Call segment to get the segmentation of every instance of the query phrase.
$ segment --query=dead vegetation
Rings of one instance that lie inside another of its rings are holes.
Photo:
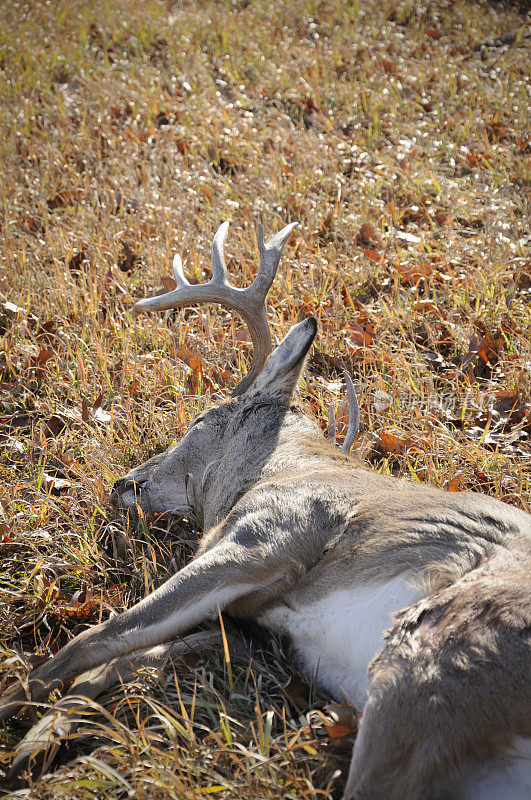
[[[358,386],[362,432],[355,446],[377,468],[459,491],[473,488],[529,509],[531,412],[530,400],[531,270],[527,245],[529,33],[522,4],[475,2],[324,1],[256,2],[23,2],[5,3],[0,34],[1,156],[0,388],[1,393],[0,650],[2,686],[56,652],[74,632],[132,604],[193,554],[198,535],[189,521],[145,520],[136,530],[109,510],[108,493],[115,478],[177,438],[191,416],[233,385],[251,359],[247,332],[238,321],[211,307],[133,321],[129,310],[140,296],[172,287],[171,256],[180,251],[191,280],[208,279],[210,238],[221,220],[232,218],[229,271],[239,285],[249,284],[257,265],[255,225],[262,218],[266,234],[298,219],[269,299],[270,319],[278,337],[301,316],[315,314],[320,332],[307,371],[304,397],[325,429],[328,404],[338,405],[339,432],[346,413],[339,370],[347,367]],[[294,673],[279,641],[192,653],[156,683],[147,676],[109,693],[61,753],[67,764],[12,797],[330,798],[339,796],[357,719],[351,708],[332,708]],[[21,718],[1,731],[0,773],[28,719]]]

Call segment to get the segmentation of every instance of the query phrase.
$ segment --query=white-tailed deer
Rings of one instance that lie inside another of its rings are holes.
[[[228,284],[223,249],[228,223],[223,224],[213,240],[213,279],[206,285],[190,286],[177,256],[173,265],[178,288],[168,294],[137,303],[138,309],[165,309],[213,301],[237,310],[249,326],[255,347],[252,368],[229,399],[195,417],[180,442],[128,473],[113,488],[114,499],[127,509],[195,515],[204,522],[204,534],[196,558],[130,610],[78,635],[49,662],[31,672],[25,686],[12,689],[0,702],[0,720],[14,714],[27,699],[42,700],[53,689],[69,689],[58,708],[74,705],[76,693],[95,697],[117,674],[126,675],[139,663],[156,661],[182,646],[171,641],[222,609],[235,618],[250,618],[291,640],[294,661],[322,690],[340,701],[346,696],[364,709],[344,794],[350,800],[454,800],[527,800],[531,795],[530,567],[531,515],[478,493],[454,493],[376,474],[323,438],[316,424],[303,413],[296,397],[297,382],[317,328],[313,317],[295,325],[272,353],[264,303],[292,224],[265,244],[259,231],[260,270],[250,289],[235,289]],[[12,771],[20,770],[31,751],[46,742],[62,715],[48,713],[22,744]]]

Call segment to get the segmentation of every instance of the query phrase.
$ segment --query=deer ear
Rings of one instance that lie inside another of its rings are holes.
[[[287,335],[272,353],[258,376],[246,394],[250,395],[257,392],[289,401],[296,387],[304,362],[305,357],[309,350],[317,331],[317,324],[313,316],[309,318],[291,328]]]

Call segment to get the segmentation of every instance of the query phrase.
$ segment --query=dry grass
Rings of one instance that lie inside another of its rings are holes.
[[[238,285],[249,283],[256,267],[255,225],[262,218],[267,233],[298,219],[270,297],[270,319],[278,337],[301,315],[315,313],[321,328],[303,389],[310,411],[325,423],[327,405],[344,401],[338,371],[346,365],[359,385],[362,434],[355,446],[379,469],[452,488],[481,490],[528,509],[530,480],[530,264],[525,255],[529,144],[525,127],[529,84],[529,35],[523,10],[502,2],[311,1],[267,2],[11,2],[4,3],[0,35],[2,259],[0,278],[1,379],[1,681],[6,684],[39,658],[53,653],[78,630],[134,603],[192,555],[197,533],[184,521],[163,529],[147,522],[136,531],[109,511],[108,492],[115,478],[179,436],[190,416],[237,379],[250,357],[246,333],[221,310],[200,308],[173,317],[132,320],[129,308],[171,274],[171,256],[178,250],[196,279],[208,278],[210,238],[222,219],[233,219],[229,237],[230,269]],[[323,725],[324,701],[297,680],[278,642],[233,655],[230,672],[218,647],[168,671],[164,685],[145,679],[101,697],[102,709],[67,746],[68,765],[15,794],[19,797],[331,798],[339,795],[351,739],[336,739]],[[18,720],[2,730],[1,772],[27,721]]]

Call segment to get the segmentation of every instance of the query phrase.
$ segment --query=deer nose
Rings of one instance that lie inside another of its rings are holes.
[[[139,495],[141,491],[141,484],[130,478],[124,477],[115,482],[111,494],[114,496],[119,496],[123,495],[126,491],[133,491],[135,495]]]

